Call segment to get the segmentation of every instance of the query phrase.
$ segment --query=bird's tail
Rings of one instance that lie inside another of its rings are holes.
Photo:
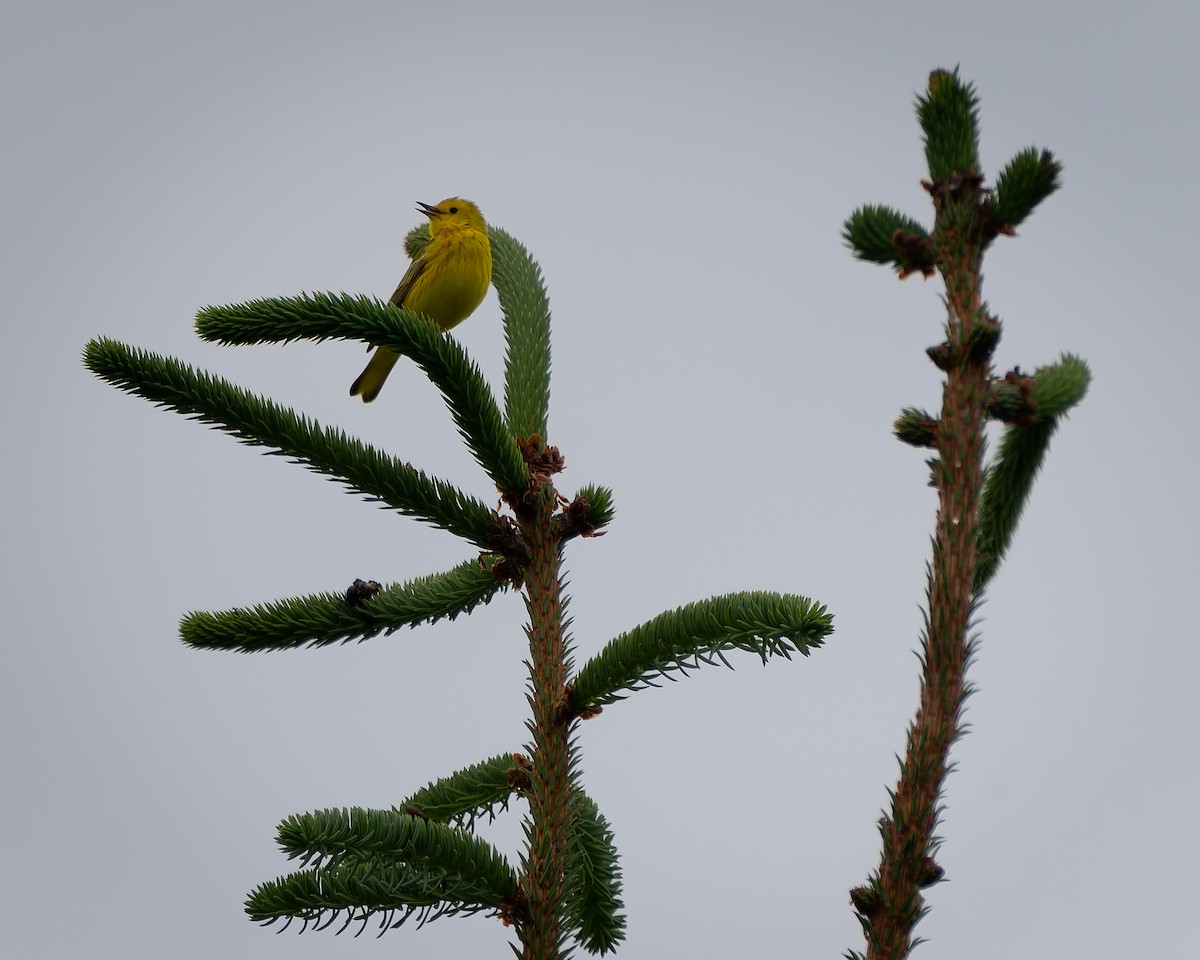
[[[351,396],[361,396],[364,403],[369,403],[377,397],[392,369],[401,355],[386,347],[378,347],[367,366],[354,382],[349,391]]]

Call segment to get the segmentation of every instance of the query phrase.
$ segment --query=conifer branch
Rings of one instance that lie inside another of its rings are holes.
[[[937,447],[938,420],[922,409],[909,407],[904,409],[893,425],[893,435],[902,442],[916,447],[931,448]]]
[[[923,135],[927,165],[933,184],[951,183],[961,178],[980,174],[978,116],[978,98],[972,84],[962,82],[956,67],[953,71],[938,69],[929,74],[927,93],[916,98],[916,113]]]
[[[517,767],[518,760],[511,753],[490,758],[432,783],[410,795],[398,808],[438,823],[452,823],[465,828],[471,827],[480,815],[485,814],[492,820],[496,806],[507,807],[510,796],[519,786],[514,781],[514,770],[528,767]],[[527,766],[529,761],[521,758]]]
[[[348,808],[322,810],[288,817],[278,827],[278,843],[290,858],[299,858],[303,865],[326,869],[362,863],[374,865],[402,864],[464,878],[489,891],[494,904],[517,894],[516,875],[502,854],[486,841],[462,830],[434,822],[403,811]]]
[[[1059,188],[1061,182],[1062,166],[1050,151],[1029,147],[1017,154],[1001,172],[997,179],[991,209],[996,232],[1011,235],[1017,226],[1025,220],[1042,201]]]
[[[588,537],[602,535],[603,528],[609,525],[615,515],[612,490],[596,485],[586,485],[577,492],[575,498],[561,516],[564,539],[580,536]]]
[[[515,437],[536,435],[546,438],[550,387],[550,312],[548,298],[539,266],[525,247],[504,230],[492,226],[489,230],[493,266],[492,283],[497,292],[504,319],[507,346],[506,355],[505,401],[507,426]]]
[[[350,490],[380,501],[395,510],[454,533],[485,550],[489,549],[488,529],[494,519],[493,513],[484,503],[463,493],[447,482],[432,478],[417,469],[335,429],[328,428],[212,375],[197,372],[178,360],[128,346],[104,337],[89,342],[83,359],[93,373],[117,387],[219,429],[246,444],[270,447],[315,471],[345,483]]]
[[[654,686],[657,678],[677,679],[672,675],[719,661],[729,667],[724,653],[738,649],[756,654],[764,664],[771,655],[789,658],[796,652],[806,656],[832,632],[832,617],[824,607],[802,596],[761,592],[741,592],[703,600],[664,613],[614,639],[582,667],[572,683],[571,704],[578,713],[623,699],[626,694]]]
[[[369,297],[340,294],[315,293],[292,298],[259,299],[236,305],[206,308],[198,314],[196,327],[200,338],[229,345],[243,345],[296,340],[355,339],[377,346],[385,346],[415,361],[441,391],[459,431],[478,462],[503,492],[522,491],[528,482],[528,474],[513,437],[507,429],[486,380],[458,342],[411,311]]]
[[[182,619],[180,630],[182,642],[197,649],[229,650],[250,653],[370,639],[379,634],[455,617],[489,601],[504,585],[494,578],[489,566],[472,559],[446,572],[419,578],[406,583],[374,588],[363,599],[356,599],[353,589],[342,593],[327,593],[276,601],[219,612],[192,612]]]
[[[344,913],[343,929],[356,920],[364,927],[372,917],[380,917],[380,933],[400,925],[416,912],[423,923],[441,916],[472,914],[486,908],[498,912],[518,895],[515,875],[500,854],[479,838],[402,811],[354,810],[328,810],[291,817],[279,826],[279,842],[286,852],[316,866],[258,886],[248,897],[245,908],[251,919],[268,922],[295,916],[323,930]]]
[[[879,822],[883,848],[879,870],[853,897],[868,943],[867,960],[903,960],[915,945],[913,930],[925,912],[922,890],[933,873],[940,794],[949,769],[948,751],[961,732],[961,711],[969,689],[965,678],[972,650],[968,635],[973,608],[973,580],[977,555],[978,504],[983,475],[984,426],[990,395],[990,349],[972,349],[982,330],[998,330],[983,305],[979,264],[986,241],[982,178],[978,172],[976,98],[971,87],[960,82],[957,73],[933,72],[926,96],[918,98],[918,116],[924,133],[931,180],[926,186],[934,200],[936,262],[945,282],[947,308],[946,339],[939,368],[946,371],[933,471],[939,502],[927,597],[929,608],[921,649],[922,675],[920,703],[908,737],[890,813]],[[988,335],[988,347],[994,347],[997,337]]]
[[[990,241],[1016,224],[1057,187],[1059,167],[1048,152],[1024,151],[1006,168],[994,197],[986,188],[979,168],[977,96],[956,72],[936,71],[930,76],[927,93],[916,102],[931,179],[924,184],[935,205],[935,226],[925,250],[946,284],[946,341],[926,353],[945,376],[942,409],[937,419],[916,408],[905,409],[895,426],[899,439],[938,451],[931,465],[939,503],[927,595],[928,611],[921,637],[922,690],[889,811],[879,824],[883,850],[878,871],[850,895],[867,939],[867,960],[903,960],[919,941],[913,931],[926,912],[923,890],[943,878],[935,859],[941,841],[935,834],[952,743],[962,734],[961,712],[972,689],[965,676],[974,654],[973,619],[980,594],[1007,547],[1058,417],[1083,396],[1089,375],[1082,362],[1070,357],[1030,379],[1014,371],[998,382],[991,375],[991,360],[1002,330],[982,299],[982,256]],[[985,421],[989,416],[1009,423],[999,456],[986,476],[983,462]]]
[[[404,245],[405,251],[410,260],[415,260],[422,252],[431,240],[429,225],[426,221],[414,227],[405,236]]]
[[[854,211],[843,228],[843,239],[857,259],[892,266],[902,279],[916,272],[928,277],[934,271],[933,250],[928,232],[919,222],[888,207],[880,205],[866,205]]]
[[[1081,358],[1066,353],[1058,363],[1037,369],[1033,376],[1032,398],[1035,418],[1028,424],[1014,423],[1006,427],[997,452],[987,470],[980,505],[979,536],[979,557],[975,577],[975,592],[982,592],[996,573],[1009,547],[1053,436],[1068,411],[1084,398],[1090,382],[1090,370]]]
[[[285,919],[285,930],[294,918],[303,920],[302,931],[310,926],[321,931],[342,919],[339,934],[355,923],[360,934],[374,917],[378,921],[378,935],[400,926],[414,915],[420,924],[445,916],[466,916],[485,910],[499,911],[502,901],[496,899],[495,891],[470,879],[440,871],[416,869],[406,865],[361,862],[339,867],[299,871],[259,885],[246,897],[245,910],[250,919],[268,925]]]
[[[615,950],[618,943],[624,939],[626,922],[621,894],[621,872],[611,829],[593,800],[577,787],[572,798],[572,822],[568,840],[566,888],[564,902],[564,915],[567,926],[574,931],[580,944],[590,953],[602,955]]]

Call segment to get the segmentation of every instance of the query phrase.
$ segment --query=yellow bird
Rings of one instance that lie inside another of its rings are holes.
[[[418,210],[429,218],[430,241],[411,264],[389,301],[423,316],[441,331],[447,331],[469,317],[484,299],[491,279],[492,261],[486,223],[477,206],[468,200],[451,197],[434,206],[418,202]],[[367,404],[375,399],[400,355],[393,350],[380,346],[350,389],[350,396],[360,396]]]

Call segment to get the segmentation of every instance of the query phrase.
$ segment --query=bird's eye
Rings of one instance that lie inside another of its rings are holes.
[[[449,208],[449,212],[455,215],[458,211],[458,207],[453,206]]]

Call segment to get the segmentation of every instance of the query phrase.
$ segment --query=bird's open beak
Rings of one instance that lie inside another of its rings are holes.
[[[418,201],[418,211],[431,218],[442,215],[443,211],[434,206]]]

